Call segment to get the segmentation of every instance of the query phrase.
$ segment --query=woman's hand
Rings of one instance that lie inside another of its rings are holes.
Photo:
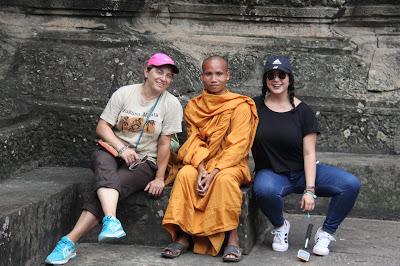
[[[139,159],[139,155],[137,154],[133,148],[128,148],[120,154],[120,156],[125,162],[128,167],[137,160]]]
[[[156,178],[148,183],[144,190],[145,191],[149,193],[150,195],[158,197],[159,196],[160,196],[163,190],[165,185],[164,184],[164,178]]]
[[[315,206],[315,200],[312,194],[310,193],[304,193],[301,200],[301,209],[303,209],[303,211],[310,211],[314,210]]]

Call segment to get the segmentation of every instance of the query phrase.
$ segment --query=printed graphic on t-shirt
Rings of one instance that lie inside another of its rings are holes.
[[[155,132],[156,126],[156,122],[153,120],[148,120],[146,124],[147,125],[144,125],[145,119],[142,117],[121,116],[116,126],[116,128],[120,131],[125,132],[129,132],[133,133],[140,132],[144,126],[144,132],[149,134],[153,134]]]
[[[156,122],[153,120],[149,120],[146,124],[144,129],[144,133],[145,132],[149,134],[153,134],[155,131],[156,126]]]

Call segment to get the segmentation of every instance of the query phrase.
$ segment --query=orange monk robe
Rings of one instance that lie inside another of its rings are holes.
[[[189,101],[184,113],[187,124],[188,139],[178,151],[178,159],[182,161],[185,166],[179,170],[175,180],[167,209],[162,224],[175,241],[177,234],[177,226],[187,233],[193,236],[195,253],[217,255],[220,250],[224,240],[224,232],[232,230],[238,227],[242,201],[241,185],[252,182],[248,164],[248,155],[255,135],[258,119],[256,108],[252,99],[246,96],[230,92],[220,95],[212,95],[203,90],[202,94]],[[204,160],[206,169],[209,173],[215,168],[221,169],[211,183],[205,196],[201,197],[196,192],[198,172],[197,167]]]

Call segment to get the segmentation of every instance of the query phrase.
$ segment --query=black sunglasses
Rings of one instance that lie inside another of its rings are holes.
[[[129,170],[131,170],[131,171],[136,169],[137,168],[139,164],[145,163],[147,161],[148,157],[147,155],[140,155],[139,153],[139,159],[137,160],[129,166]]]
[[[281,71],[276,71],[278,72],[269,72],[267,75],[267,79],[270,80],[274,80],[276,75],[277,75],[280,80],[281,80],[285,79],[287,74],[285,72]]]

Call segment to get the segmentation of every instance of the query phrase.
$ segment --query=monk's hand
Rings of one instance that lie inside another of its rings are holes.
[[[202,188],[198,190],[198,195],[203,197],[204,196],[205,196],[211,183],[215,176],[220,170],[216,168],[212,170],[212,172],[208,174],[201,180],[200,185],[201,185],[200,188]]]
[[[315,206],[315,201],[314,197],[310,194],[306,193],[304,193],[301,200],[301,206],[300,206],[303,211],[310,211],[314,210]]]
[[[155,179],[148,183],[144,190],[144,191],[148,192],[151,196],[156,196],[156,197],[160,196],[164,188],[164,178],[155,178]]]
[[[137,154],[133,148],[129,148],[122,152],[122,154],[120,156],[125,162],[128,167],[132,164],[137,160],[139,159],[139,155]]]
[[[199,192],[203,190],[203,183],[204,177],[205,179],[208,174],[205,170],[203,171],[201,171],[199,168],[199,171],[197,181],[196,190],[199,195]]]

